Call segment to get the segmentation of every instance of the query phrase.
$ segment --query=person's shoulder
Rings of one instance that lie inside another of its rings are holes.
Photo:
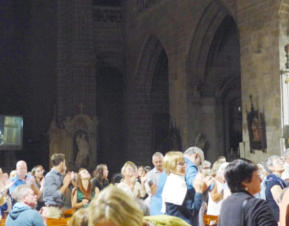
[[[147,178],[151,178],[155,172],[155,168],[151,169],[147,174]]]
[[[17,175],[16,175],[8,180],[11,182],[14,182],[18,180],[19,179]]]
[[[266,213],[271,210],[270,206],[267,200],[257,198],[253,197],[252,198],[248,200],[248,204],[247,205],[249,209],[251,209],[252,212],[256,212],[258,216],[262,211],[262,213]]]
[[[34,209],[29,209],[31,210],[27,210],[25,214],[26,214],[27,217],[29,213],[30,219],[30,221],[33,222],[35,223],[33,224],[38,226],[39,224],[39,226],[44,225],[43,219],[41,215],[38,211]]]
[[[283,186],[284,185],[285,187],[286,182],[281,178],[273,174],[269,174],[271,175],[268,175],[265,181],[266,186],[270,186],[279,185]]]
[[[93,185],[97,187],[100,187],[100,183],[98,179],[96,178],[94,178],[92,182]]]
[[[257,206],[266,206],[268,205],[269,207],[268,201],[266,200],[253,197],[252,198],[248,200],[248,203],[250,207],[255,208]]]

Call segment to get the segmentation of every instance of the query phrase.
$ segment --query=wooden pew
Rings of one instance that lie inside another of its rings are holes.
[[[49,226],[67,226],[67,223],[70,218],[62,218],[58,219],[48,218],[46,220],[46,225]]]
[[[70,218],[63,218],[57,219],[51,218],[47,218],[46,221],[46,225],[49,226],[67,226],[67,222],[68,222]],[[5,226],[5,223],[6,219],[2,219],[0,222],[0,226]]]
[[[73,208],[69,209],[63,210],[63,214],[64,218],[70,217],[74,214],[76,210]]]
[[[46,221],[46,225],[49,226],[67,226],[67,223],[72,215],[74,214],[75,210],[76,209],[68,209],[63,211],[64,218],[57,219],[51,218],[47,218]],[[1,218],[0,225],[1,226],[5,226],[5,224],[6,218],[2,219]]]

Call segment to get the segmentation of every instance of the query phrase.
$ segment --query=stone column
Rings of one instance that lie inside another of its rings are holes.
[[[68,116],[72,116],[78,113],[85,113],[94,116],[96,112],[96,97],[95,68],[95,61],[93,45],[93,30],[92,5],[92,1],[88,0],[75,0],[71,1],[61,0],[58,3],[58,15],[57,50],[57,90],[58,94],[57,99],[57,113],[58,119],[62,120]],[[82,106],[80,110],[80,105]]]
[[[280,154],[281,122],[280,117],[281,113],[280,98],[280,73],[279,50],[279,24],[278,13],[280,1],[268,0],[244,1],[239,0],[237,3],[237,19],[240,36],[241,68],[242,111],[243,119],[243,138],[245,145],[246,158],[250,158],[258,162],[263,160],[269,155],[276,154]],[[250,95],[253,95],[253,100],[254,108],[265,114],[265,122],[267,145],[266,155],[261,151],[255,151],[255,153],[250,153],[247,119],[247,111],[250,111]]]

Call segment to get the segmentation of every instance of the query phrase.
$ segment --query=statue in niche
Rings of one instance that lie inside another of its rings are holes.
[[[94,168],[97,160],[97,128],[98,122],[97,117],[91,117],[87,115],[82,112],[83,105],[80,104],[81,109],[80,113],[72,117],[68,117],[64,119],[61,123],[56,123],[56,117],[53,117],[48,133],[49,135],[49,146],[50,156],[54,153],[61,153],[65,154],[66,158],[67,166],[69,170],[78,170],[79,167],[84,166],[91,171]]]
[[[88,136],[86,132],[82,130],[77,130],[74,136],[74,154],[75,158],[74,161],[76,168],[85,167],[89,164],[88,163],[90,151],[89,139]]]

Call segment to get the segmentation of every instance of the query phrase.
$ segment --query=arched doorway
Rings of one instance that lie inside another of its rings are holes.
[[[241,104],[240,59],[240,48],[238,30],[235,22],[231,16],[226,16],[220,25],[215,34],[209,50],[204,77],[201,85],[200,94],[204,104],[212,107],[207,109],[213,117],[206,117],[206,124],[214,123],[214,130],[209,126],[204,123],[202,126],[202,130],[206,133],[210,147],[209,152],[215,152],[216,155],[208,154],[215,157],[218,155],[223,154],[229,159],[235,158],[239,156],[238,150],[239,144],[242,140],[242,115]]]
[[[98,124],[98,133],[97,142],[98,146],[97,155],[97,163],[107,163],[111,172],[118,172],[120,167],[123,154],[124,142],[124,100],[123,98],[124,92],[123,75],[116,68],[108,66],[103,66],[99,68],[98,73],[96,79],[97,88],[97,92],[96,99],[97,99],[96,110],[99,123]]]
[[[152,79],[151,86],[151,91],[150,95],[151,95],[150,105],[152,120],[152,153],[157,151],[165,153],[170,149],[170,139],[169,135],[170,125],[169,102],[168,65],[168,59],[166,54],[164,50],[163,50],[160,55],[155,68]]]

